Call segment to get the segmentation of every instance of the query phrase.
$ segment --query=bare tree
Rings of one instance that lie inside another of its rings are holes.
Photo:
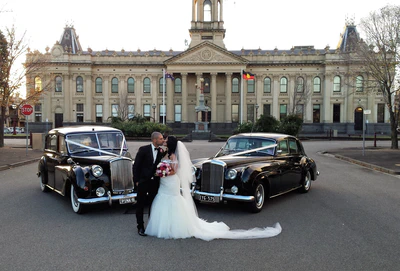
[[[368,76],[367,87],[382,93],[385,102],[388,109],[391,129],[391,149],[398,149],[397,133],[396,128],[398,128],[400,112],[397,99],[399,88],[396,79],[396,75],[400,70],[400,6],[392,5],[388,5],[378,10],[371,12],[368,17],[362,19],[359,25],[365,35],[365,41],[361,40],[357,45],[354,51],[354,57],[356,61],[360,63]]]
[[[307,103],[311,97],[312,95],[312,91],[309,83],[306,83],[305,79],[303,77],[299,76],[296,80],[296,85],[295,83],[293,91],[290,95],[290,104],[288,110],[288,114],[291,115],[303,115],[306,110]]]
[[[11,28],[6,28],[6,35],[0,34],[0,41],[1,68],[0,77],[0,100],[1,104],[0,123],[0,147],[4,147],[4,121],[7,115],[7,111],[9,108],[10,102],[18,94],[21,87],[27,79],[27,83],[26,100],[20,100],[20,104],[16,104],[17,108],[23,104],[21,103],[34,103],[48,86],[39,85],[41,87],[31,88],[32,83],[30,79],[36,74],[44,71],[45,63],[45,56],[37,52],[26,58],[26,62],[19,66],[18,67],[20,57],[27,53],[30,54],[28,45],[24,43],[25,32],[21,38],[17,37],[15,29],[13,25]],[[34,85],[38,86],[36,81]]]

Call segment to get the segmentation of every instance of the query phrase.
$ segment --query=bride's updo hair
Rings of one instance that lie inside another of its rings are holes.
[[[178,141],[176,137],[174,136],[169,136],[168,135],[167,140],[168,155],[170,158],[170,155],[176,152],[177,144]]]

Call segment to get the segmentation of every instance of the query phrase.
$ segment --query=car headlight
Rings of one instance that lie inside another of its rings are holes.
[[[93,165],[92,168],[92,172],[95,177],[99,177],[103,174],[103,170],[101,166],[97,165]]]
[[[99,198],[100,197],[104,196],[106,191],[105,190],[103,187],[98,187],[96,190],[96,194]]]
[[[231,180],[235,179],[237,175],[237,171],[234,169],[229,169],[226,174],[226,178]]]

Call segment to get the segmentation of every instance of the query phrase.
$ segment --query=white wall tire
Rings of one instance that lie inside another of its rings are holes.
[[[70,194],[71,204],[72,208],[74,212],[80,214],[84,213],[85,206],[78,202],[78,198],[76,194],[74,186],[71,184]]]

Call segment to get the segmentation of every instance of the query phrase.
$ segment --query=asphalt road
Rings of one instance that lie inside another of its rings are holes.
[[[69,201],[54,193],[42,193],[39,188],[39,179],[35,176],[37,165],[33,164],[0,172],[0,199],[2,199],[0,225],[0,270],[193,270],[398,270],[400,265],[398,254],[400,250],[400,181],[398,177],[371,170],[319,153],[327,149],[353,145],[361,142],[343,142],[305,141],[304,145],[307,153],[316,160],[321,175],[308,194],[292,193],[270,200],[260,214],[249,214],[240,204],[224,205],[198,205],[199,216],[210,221],[223,221],[235,229],[270,226],[279,221],[283,229],[281,234],[274,238],[247,240],[216,240],[208,242],[192,238],[183,240],[168,240],[137,236],[135,215],[123,206],[97,206],[82,216],[72,212]],[[215,153],[222,143],[211,143],[203,141],[195,141],[186,144],[193,158],[209,156]],[[128,142],[133,154],[143,142]]]

